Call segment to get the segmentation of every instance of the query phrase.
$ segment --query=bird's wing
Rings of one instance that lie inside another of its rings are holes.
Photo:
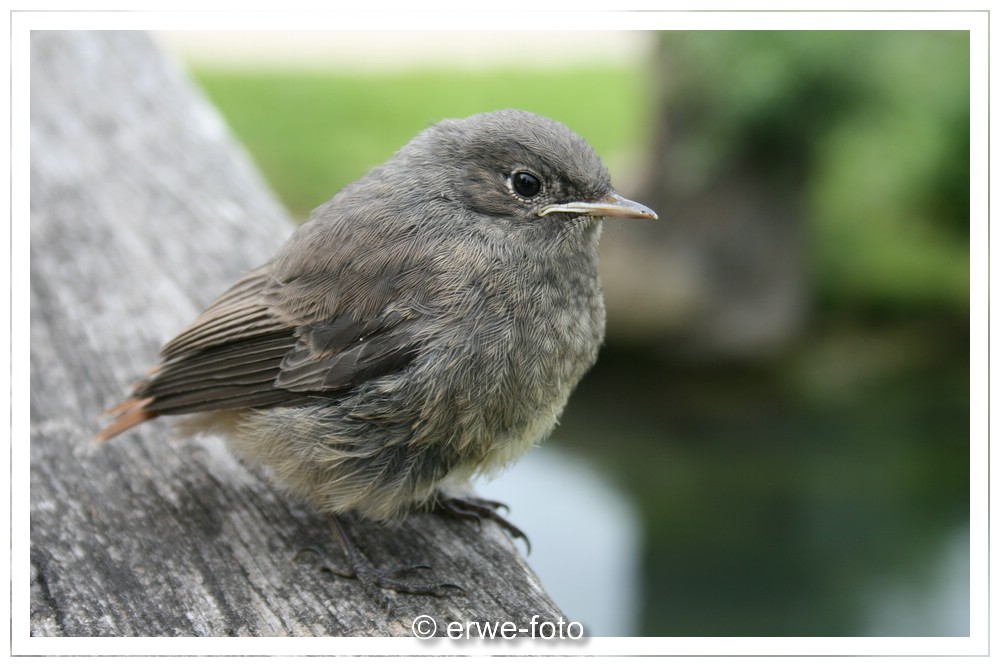
[[[409,363],[415,351],[414,322],[394,312],[362,323],[346,312],[331,321],[317,325],[301,326],[296,331],[296,345],[282,359],[275,383],[276,387],[293,392],[311,393],[343,390],[375,377],[396,371]]]
[[[333,396],[371,378],[398,370],[408,364],[414,353],[413,321],[395,313],[360,319],[345,310],[315,324],[306,324],[287,304],[287,293],[270,279],[265,266],[243,277],[161,351],[162,362],[135,390],[131,398],[107,412],[117,419],[97,436],[102,441],[159,414],[180,414],[224,409],[261,408],[299,404],[319,396]]]

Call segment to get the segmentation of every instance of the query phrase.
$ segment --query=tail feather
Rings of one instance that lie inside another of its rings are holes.
[[[102,416],[115,417],[114,421],[99,432],[94,439],[96,443],[104,442],[141,423],[159,416],[159,411],[145,409],[155,398],[151,397],[140,398],[132,397],[106,411]]]

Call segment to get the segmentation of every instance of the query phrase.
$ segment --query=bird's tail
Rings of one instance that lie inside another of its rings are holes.
[[[141,423],[159,416],[159,411],[146,409],[149,404],[154,401],[156,397],[132,397],[102,413],[101,417],[113,417],[114,421],[100,431],[94,438],[95,443],[102,443]]]

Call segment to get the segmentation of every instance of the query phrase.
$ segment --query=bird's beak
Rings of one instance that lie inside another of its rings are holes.
[[[609,217],[647,219],[655,220],[659,217],[653,210],[639,203],[631,201],[613,192],[595,201],[582,201],[548,205],[539,210],[538,215],[545,216],[554,213],[573,213],[597,217]]]

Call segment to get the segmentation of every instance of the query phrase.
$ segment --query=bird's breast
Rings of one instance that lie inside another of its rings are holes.
[[[437,323],[442,329],[432,337],[437,343],[429,356],[428,377],[449,378],[447,389],[438,386],[428,395],[433,407],[426,414],[447,415],[452,424],[450,446],[458,452],[457,476],[497,469],[517,458],[551,431],[577,382],[593,364],[604,335],[605,310],[594,257],[583,255],[546,261],[537,257],[492,262],[487,265],[471,266],[453,288],[453,308]]]

